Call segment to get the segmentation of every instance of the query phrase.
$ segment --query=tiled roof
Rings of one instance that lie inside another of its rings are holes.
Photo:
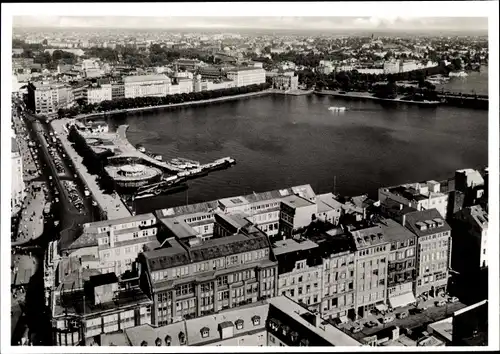
[[[179,339],[181,332],[187,340],[186,333],[185,321],[180,321],[182,322],[173,323],[166,326],[155,328],[148,324],[138,326],[125,329],[125,332],[132,346],[140,346],[143,341],[147,342],[147,346],[155,346],[157,339],[161,339],[161,346],[166,346],[166,342],[170,340],[170,346],[176,347],[181,345]]]
[[[391,219],[385,219],[381,220],[380,224],[382,228],[385,240],[389,242],[398,241],[408,240],[413,238],[416,236],[406,228],[401,225],[395,221]]]
[[[389,242],[385,238],[383,231],[384,231],[380,225],[372,226],[356,230],[350,231],[351,234],[358,250],[364,248],[386,243]]]

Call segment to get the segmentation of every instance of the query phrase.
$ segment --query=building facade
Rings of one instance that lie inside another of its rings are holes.
[[[355,228],[348,227],[349,232],[356,246],[356,280],[357,284],[356,303],[356,312],[357,316],[364,317],[373,309],[385,307],[387,296],[387,276],[390,245],[385,236],[383,228],[379,225],[361,224]]]
[[[278,75],[272,78],[272,82],[273,88],[286,91],[289,90],[297,90],[298,88],[298,76],[290,75]]]
[[[309,225],[317,213],[318,208],[316,202],[297,195],[291,195],[281,199],[280,210],[280,232],[282,236],[290,237],[295,233]]]
[[[58,109],[67,107],[73,103],[73,96],[71,87],[64,84],[44,82],[32,82],[28,84],[28,91],[27,108],[31,110],[36,114],[49,115],[49,116],[57,114]]]
[[[87,102],[90,104],[97,104],[104,101],[109,101],[113,99],[112,94],[112,85],[110,84],[101,84],[103,85],[89,87],[87,93]]]
[[[249,67],[247,68],[243,68],[228,70],[227,73],[227,78],[235,82],[236,86],[239,87],[245,86],[266,83],[265,70],[261,68]]]
[[[450,226],[443,219],[440,213],[434,208],[429,210],[413,212],[404,215],[402,224],[417,236],[417,281],[415,294],[418,296],[423,294],[426,295],[435,296],[440,292],[445,292],[447,288],[451,258],[452,243]]]
[[[393,308],[402,307],[416,302],[414,294],[414,287],[416,283],[416,253],[417,241],[416,236],[407,229],[393,220],[389,219],[385,219],[381,223],[387,241],[390,242],[390,249],[388,261],[387,288],[387,297],[389,305]]]
[[[171,83],[171,79],[164,75],[140,75],[138,76],[128,76],[123,78],[124,84],[124,98],[149,97],[163,97],[169,94]]]
[[[22,205],[24,198],[25,194],[24,189],[25,189],[25,185],[23,177],[23,169],[22,156],[18,145],[16,140],[13,136],[11,139],[12,146],[11,147],[11,174],[12,178],[11,187],[11,209],[12,213],[17,213],[20,209]]]

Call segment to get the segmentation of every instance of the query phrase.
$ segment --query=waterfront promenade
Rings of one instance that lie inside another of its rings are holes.
[[[143,107],[124,109],[115,110],[103,112],[80,115],[78,115],[73,119],[85,119],[96,118],[105,115],[114,115],[118,114],[131,113],[161,109],[181,107],[190,106],[202,105],[211,103],[227,101],[236,100],[243,98],[260,96],[265,95],[272,93],[272,90],[264,90],[262,91],[235,95],[203,100],[194,101],[172,104],[162,105]]]
[[[58,136],[65,150],[72,161],[80,178],[89,189],[92,195],[92,197],[96,202],[101,210],[105,215],[106,219],[117,219],[131,216],[131,213],[117,193],[109,194],[105,194],[100,188],[96,180],[96,176],[89,173],[83,163],[83,159],[74,149],[72,145],[69,141],[66,133],[64,130],[64,125],[70,121],[67,119],[62,119],[51,122],[51,126]]]
[[[370,93],[366,92],[352,92],[340,93],[340,91],[322,90],[324,91],[314,91],[315,94],[322,95],[326,95],[338,97],[349,98],[368,99],[377,101],[396,102],[412,104],[424,105],[435,105],[440,103],[439,101],[433,102],[417,101],[403,100],[404,95],[399,95],[393,99],[389,99],[374,97]]]

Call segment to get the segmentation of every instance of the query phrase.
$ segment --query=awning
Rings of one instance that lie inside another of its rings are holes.
[[[344,324],[348,322],[348,317],[346,316],[340,316],[339,319],[340,323]]]
[[[387,306],[384,304],[379,304],[374,307],[379,311],[385,311],[387,310]]]
[[[410,293],[407,293],[390,298],[389,297],[389,302],[392,308],[402,307],[416,302],[416,300],[412,292],[408,292]]]

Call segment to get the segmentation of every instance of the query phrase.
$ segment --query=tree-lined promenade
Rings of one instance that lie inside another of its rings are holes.
[[[67,117],[76,117],[80,115],[89,115],[105,113],[118,113],[126,111],[140,110],[175,106],[189,104],[198,104],[235,98],[235,96],[242,97],[257,94],[270,88],[270,84],[265,83],[257,85],[253,85],[216,90],[187,93],[168,95],[160,97],[148,97],[126,98],[102,102],[97,104],[88,104],[80,101],[76,106],[66,109],[59,109],[58,114],[58,118]]]

